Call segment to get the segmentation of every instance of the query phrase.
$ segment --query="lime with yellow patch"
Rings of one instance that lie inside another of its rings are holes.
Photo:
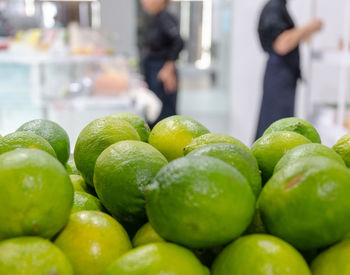
[[[0,274],[3,275],[54,275],[73,275],[73,269],[68,259],[60,249],[59,249],[49,241],[38,237],[19,237],[0,242]]]
[[[69,158],[70,154],[70,143],[68,135],[66,131],[58,124],[52,121],[43,119],[37,119],[28,122],[22,125],[17,131],[24,131],[31,132],[42,137],[49,142],[54,150],[59,161],[64,165],[66,164]]]
[[[306,121],[302,119],[294,117],[289,117],[291,118],[287,118],[281,119],[277,121],[270,125],[266,131],[265,130],[264,135],[267,134],[280,131],[288,131],[295,132],[304,136],[312,142],[315,143],[321,143],[321,139],[319,134],[313,125]]]
[[[255,197],[247,180],[233,167],[219,159],[203,156],[194,156],[181,158],[170,163],[162,168],[155,177],[151,185],[147,186],[145,191],[147,215],[152,226],[160,236],[167,240],[192,248],[209,248],[226,244],[243,233],[250,223],[253,217],[255,209]]]
[[[73,202],[73,188],[69,177],[63,166],[58,160],[42,150],[28,149],[18,149],[0,155],[0,220],[7,221],[0,223],[0,240],[20,236],[32,235],[47,238],[51,238],[61,230],[66,224],[68,220]]]
[[[0,154],[14,150],[20,148],[35,149],[39,149],[44,151],[56,158],[56,154],[54,150],[50,144],[43,138],[42,137],[30,132],[15,132],[10,134],[9,134],[4,137],[0,140]]]
[[[325,247],[333,244],[342,239],[350,230],[350,202],[348,194],[350,194],[350,187],[349,183],[350,171],[347,167],[333,160],[326,157],[312,157],[301,159],[297,162],[282,169],[273,176],[264,188],[259,198],[258,204],[260,211],[262,220],[268,231],[268,232],[285,240],[298,249],[303,250],[311,250]]]
[[[338,140],[336,144],[333,146],[333,150],[335,150],[343,159],[346,165],[350,168],[350,133],[349,133]]]
[[[139,247],[128,252],[115,261],[108,269],[104,275],[151,275],[155,274],[190,275],[209,275],[210,273],[208,269],[201,264],[191,251],[177,245],[169,243],[153,243]]]
[[[292,274],[295,275],[311,275],[310,269],[300,253],[288,243],[271,235],[259,234],[255,234],[253,235],[245,236],[238,239],[231,244],[227,246],[215,261],[212,267],[212,275],[226,275],[230,274],[239,275],[271,275],[269,274],[280,275]]]
[[[106,148],[113,144],[123,140],[141,140],[136,130],[127,122],[123,120],[110,117],[103,117],[95,120],[86,126],[79,135],[74,152],[74,158],[77,169],[81,172],[88,185],[93,186],[93,179],[95,164],[98,157]]]
[[[180,116],[178,115],[169,117],[159,122],[152,130],[149,137],[149,143],[157,149],[170,161],[184,156],[184,148],[191,143],[193,139],[202,135],[209,133],[208,129],[198,122],[185,116]]]
[[[150,132],[151,131],[149,126],[144,119],[137,115],[129,113],[119,113],[111,115],[113,117],[124,120],[132,125],[138,133],[142,142],[148,142],[148,139]]]
[[[111,214],[129,230],[129,227],[135,227],[136,230],[147,221],[145,209],[144,189],[153,179],[161,168],[167,164],[167,160],[157,149],[146,143],[139,141],[121,141],[110,146],[100,155],[96,162],[94,180],[96,192],[102,203]]]
[[[72,264],[75,275],[89,275],[104,274],[105,270],[109,267],[112,262],[132,248],[131,243],[127,234],[123,227],[114,219],[105,213],[94,211],[81,211],[71,215],[69,222],[62,232],[58,236],[54,243],[66,254]]]
[[[282,131],[277,132],[273,132],[265,135],[256,141],[253,145],[251,149],[257,161],[262,174],[263,183],[265,183],[269,180],[273,173],[275,167],[278,162],[284,155],[287,151],[293,148],[303,144],[311,143],[311,141],[299,134],[294,132]]]
[[[226,143],[235,145],[243,149],[249,153],[249,154],[253,154],[250,150],[244,143],[237,139],[231,136],[224,134],[212,133],[208,133],[194,139],[193,139],[191,143],[184,148],[184,154],[186,155],[191,152],[201,147],[209,144],[222,143]]]

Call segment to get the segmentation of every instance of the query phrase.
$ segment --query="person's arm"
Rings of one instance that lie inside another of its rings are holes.
[[[293,50],[298,46],[301,41],[309,37],[313,34],[317,32],[322,29],[323,24],[321,20],[315,19],[304,26],[300,28],[295,28],[288,30],[285,31],[279,35],[273,44],[273,48],[276,53],[283,56],[287,54]]]
[[[171,18],[165,15],[161,18],[162,24],[162,31],[172,42],[169,48],[168,60],[165,64],[161,70],[158,75],[158,79],[163,82],[164,88],[166,92],[171,93],[176,91],[177,87],[177,83],[176,68],[175,63],[178,58],[180,53],[184,46],[184,43],[180,35],[179,28],[178,24]]]
[[[178,82],[177,79],[176,72],[175,61],[174,61],[171,60],[166,62],[158,74],[158,79],[163,83],[165,91],[168,93],[173,93],[176,91]]]
[[[169,61],[175,61],[178,59],[179,55],[182,50],[184,46],[184,42],[180,34],[180,31],[178,22],[167,13],[163,13],[160,20],[161,20],[161,25],[162,33],[168,38],[171,43],[169,46],[168,52],[168,56],[167,57]]]

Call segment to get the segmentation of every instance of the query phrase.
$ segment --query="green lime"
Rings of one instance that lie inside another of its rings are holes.
[[[30,149],[18,149],[0,155],[0,220],[5,222],[0,223],[0,240],[13,237],[29,235],[40,236],[46,238],[51,238],[63,228],[68,220],[73,202],[73,188],[69,177],[61,163],[58,160],[42,150]]]
[[[83,176],[89,186],[93,186],[93,181],[94,169],[96,161],[99,156],[106,148],[115,143],[124,140],[140,140],[138,133],[129,123],[123,120],[110,117],[104,117],[93,121],[84,128],[79,135],[75,148],[74,155],[76,166]]]
[[[220,160],[210,157],[199,156],[181,158],[170,163],[161,169],[154,179],[151,185],[146,187],[146,207],[149,220],[152,226],[160,236],[167,240],[192,248],[208,248],[222,245],[231,241],[242,233],[248,226],[253,218],[255,207],[255,198],[248,182],[235,168]]]
[[[128,113],[117,113],[110,116],[124,120],[132,125],[138,133],[142,142],[148,142],[148,138],[150,133],[150,129],[149,125],[145,122],[145,120],[137,115]]]
[[[344,166],[333,160],[325,157],[312,157],[301,159],[295,163],[282,169],[274,175],[264,188],[261,194],[258,202],[261,213],[262,220],[268,231],[268,232],[285,240],[298,249],[303,250],[309,250],[326,247],[342,239],[346,233],[350,231],[350,202],[349,198],[350,190],[349,180],[350,176],[350,170]]]
[[[196,121],[192,119],[182,116],[176,116],[169,117],[159,122],[152,130],[149,137],[149,143],[157,149],[170,161],[184,156],[184,148],[191,143],[193,139],[209,132],[203,125]]]
[[[336,161],[343,165],[345,165],[343,160],[335,151],[324,145],[316,143],[307,143],[309,144],[304,144],[296,147],[288,151],[280,160],[275,167],[274,172],[275,173],[285,167],[299,161],[301,159],[305,157],[315,157],[313,156],[327,157]]]
[[[152,227],[150,224],[151,223],[147,223],[141,227],[137,232],[134,237],[132,241],[133,246],[136,247],[151,243],[160,242],[165,242],[165,240],[161,237],[159,235]]]
[[[150,183],[160,169],[167,164],[166,158],[157,150],[149,144],[139,141],[123,141],[114,144],[107,148],[99,157],[96,162],[94,180],[96,192],[102,203],[111,214],[120,222],[131,230],[130,227],[137,227],[137,229],[147,221],[145,210],[144,188]]]
[[[165,240],[161,237],[159,235],[152,227],[149,222],[147,223],[138,230],[134,237],[132,241],[133,245],[134,248],[144,245],[152,243],[165,242]],[[202,249],[203,248],[198,249],[194,249],[192,250],[196,256],[202,263],[203,264],[210,267],[213,261],[216,257],[222,250],[224,248],[220,247],[214,247],[216,248]]]
[[[215,261],[212,268],[212,275],[227,275],[231,274],[238,275],[284,275],[288,274],[295,275],[311,275],[311,273],[306,262],[297,250],[287,243],[273,236],[261,234],[256,234],[242,237],[235,241],[224,249]]]
[[[72,209],[72,213],[73,213],[86,210],[97,211],[104,211],[104,209],[99,199],[88,193],[79,191],[75,191],[74,194],[74,201]]]
[[[0,275],[52,275],[73,275],[72,266],[67,258],[57,247],[47,240],[37,237],[18,237],[0,242]]]
[[[238,146],[233,144],[223,143],[216,143],[214,144],[209,144],[201,147],[189,153],[187,156],[207,156],[216,158],[221,160],[229,164],[238,170],[246,179],[249,183],[256,197],[260,194],[261,188],[261,177],[259,169],[257,162],[254,157],[244,149]]]
[[[97,195],[93,187],[87,185],[83,177],[79,175],[70,175],[70,179],[71,179],[73,185],[74,191],[79,191],[87,193],[92,195],[96,197]]]
[[[302,119],[294,117],[289,117],[291,118],[287,118],[281,119],[277,121],[270,125],[270,126],[264,133],[264,135],[267,134],[280,131],[288,131],[295,132],[302,135],[314,143],[321,143],[321,139],[320,136],[317,131],[313,126],[313,125],[306,121]]]
[[[301,250],[299,251],[305,260],[308,263],[309,267],[312,262],[318,255],[322,249],[313,249],[309,250]]]
[[[14,150],[20,148],[35,149],[39,149],[44,151],[56,158],[56,154],[51,145],[43,138],[42,137],[30,132],[15,132],[3,137],[0,141],[0,154]]]
[[[71,156],[68,161],[65,167],[66,167],[67,172],[71,175],[80,175],[80,173],[77,168],[75,164],[74,157]]]
[[[252,151],[257,161],[261,171],[262,175],[263,183],[265,183],[269,180],[273,173],[275,167],[278,162],[284,155],[287,151],[297,146],[304,144],[310,143],[312,142],[300,134],[293,132],[287,132],[281,131],[279,132],[274,132],[265,135],[259,139],[254,143],[252,147]]]
[[[70,152],[70,143],[69,138],[67,133],[61,126],[54,122],[49,120],[39,119],[35,119],[37,120],[30,121],[22,125],[17,131],[28,131],[33,133],[42,137],[50,143],[56,154],[59,161],[64,165],[66,164],[69,158]]]
[[[350,168],[350,133],[337,140],[339,141],[333,146],[333,150],[335,150],[343,159],[346,165]]]
[[[89,193],[89,191],[88,187],[85,182],[85,181],[82,176],[78,175],[70,175],[70,178],[72,182],[74,190],[76,191],[80,191],[84,192]]]
[[[247,229],[244,233],[245,235],[252,234],[263,234],[267,233],[266,229],[261,218],[261,214],[259,208],[257,208],[253,219],[251,223]]]
[[[191,152],[201,147],[209,144],[222,143],[227,143],[235,145],[245,150],[250,154],[252,154],[252,153],[248,147],[243,143],[237,139],[231,136],[223,134],[212,133],[208,133],[194,139],[193,139],[191,143],[184,148],[184,155],[186,155]]]
[[[312,262],[311,266],[312,274],[315,275],[333,275],[350,274],[350,264],[349,260],[350,252],[350,240],[346,239],[330,248],[318,255],[316,259]]]
[[[192,249],[192,250],[198,259],[200,260],[202,264],[208,267],[211,267],[214,261],[224,248],[224,246],[217,246],[219,247],[206,248]]]
[[[54,242],[68,257],[73,267],[75,275],[90,275],[103,274],[111,263],[126,252],[131,249],[131,244],[128,236],[125,230],[118,222],[108,215],[104,213],[95,211],[83,211],[72,214],[68,224]]]
[[[157,274],[186,275],[208,275],[210,274],[206,267],[204,267],[191,251],[177,245],[168,243],[153,243],[139,247],[128,252],[115,261],[108,269],[104,275],[153,275]]]

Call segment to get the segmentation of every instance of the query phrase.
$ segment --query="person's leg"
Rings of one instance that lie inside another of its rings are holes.
[[[271,113],[271,108],[273,108],[272,104],[274,100],[274,85],[273,74],[269,65],[268,64],[265,73],[263,85],[263,96],[261,104],[257,130],[255,140],[256,140],[262,136],[264,132],[270,124],[270,122],[273,118],[272,116],[273,110]]]
[[[169,94],[166,93],[164,97],[164,99],[162,111],[159,119],[163,119],[170,116],[176,115],[177,97],[177,92]]]
[[[285,68],[280,70],[278,77],[277,85],[280,87],[279,94],[274,100],[276,108],[275,109],[275,114],[273,118],[275,120],[271,122],[273,122],[280,119],[289,117],[293,117],[295,112],[295,105],[296,89],[298,77],[293,72]]]
[[[260,138],[268,127],[274,122],[280,119],[288,117],[294,116],[295,97],[296,89],[297,78],[296,74],[287,68],[282,66],[276,66],[269,64],[267,67],[264,80],[264,91],[257,131],[256,135],[256,139]]]

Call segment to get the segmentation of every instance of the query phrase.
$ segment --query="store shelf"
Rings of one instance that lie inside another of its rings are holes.
[[[79,97],[71,99],[67,99],[59,100],[52,103],[61,109],[81,110],[104,109],[125,109],[132,108],[134,104],[133,98],[130,97],[130,95],[123,95],[119,96],[95,96]]]
[[[44,70],[43,65],[53,65],[62,64],[70,66],[74,66],[82,64],[92,64],[97,63],[110,62],[114,61],[118,57],[114,56],[106,56],[84,55],[63,55],[57,54],[57,55],[45,53],[42,54],[38,53],[25,53],[20,54],[12,52],[4,52],[0,54],[0,64],[11,64],[24,65],[29,66],[30,70],[30,88],[27,90],[30,94],[31,101],[34,105],[38,106],[42,106],[44,102],[43,80]],[[45,112],[42,113],[43,117],[45,117]]]
[[[29,54],[20,54],[4,52],[5,53],[0,53],[0,63],[11,63],[27,65],[38,64],[61,64],[84,63],[90,63],[108,61],[113,60],[116,56],[106,56],[84,55],[63,55],[57,54],[59,55],[47,54],[36,54],[38,53],[33,54],[27,53]]]

